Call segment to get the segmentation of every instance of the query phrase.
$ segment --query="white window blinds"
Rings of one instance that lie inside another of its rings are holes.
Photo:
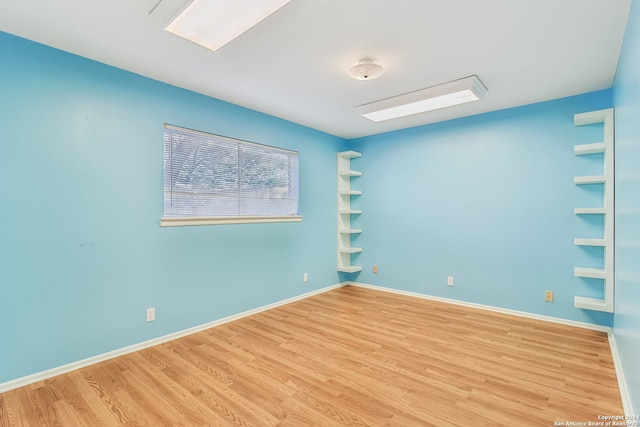
[[[298,152],[262,145],[165,124],[164,136],[164,218],[264,217],[294,216],[298,214]]]

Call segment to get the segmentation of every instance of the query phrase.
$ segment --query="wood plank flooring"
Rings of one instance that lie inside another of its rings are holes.
[[[207,330],[206,331],[27,386],[0,395],[0,426],[344,426],[552,426],[559,421],[598,421],[598,415],[617,415],[623,412],[606,333],[548,323],[356,287],[348,286]]]

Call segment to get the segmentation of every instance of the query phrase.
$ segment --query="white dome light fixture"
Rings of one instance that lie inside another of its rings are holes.
[[[357,64],[353,65],[348,72],[349,76],[357,80],[372,80],[377,78],[384,74],[384,68],[380,65],[375,63],[375,59],[371,58],[367,56],[359,60]]]

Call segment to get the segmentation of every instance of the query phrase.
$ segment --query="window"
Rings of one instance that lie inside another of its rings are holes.
[[[297,152],[173,126],[164,125],[164,215],[161,222],[161,226],[257,222],[289,222],[302,220],[298,213],[298,156]]]

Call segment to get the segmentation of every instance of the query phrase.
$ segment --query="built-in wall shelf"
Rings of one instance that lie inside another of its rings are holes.
[[[353,254],[354,253],[358,253],[362,252],[362,248],[351,247],[349,248],[344,248],[340,249],[340,252],[343,253]]]
[[[603,175],[578,176],[574,177],[574,184],[579,186],[593,184],[603,184],[603,203],[601,207],[580,207],[574,208],[574,215],[603,215],[604,219],[603,237],[599,238],[574,238],[574,245],[579,246],[595,246],[603,248],[604,257],[602,269],[596,268],[574,267],[574,277],[602,280],[603,285],[602,298],[595,298],[579,296],[574,296],[574,307],[582,309],[613,312],[614,306],[614,210],[614,109],[607,109],[574,115],[574,125],[579,126],[603,123],[603,142],[584,144],[574,146],[574,154],[578,156],[603,153]]]
[[[342,152],[338,153],[339,156],[345,159],[347,159],[358,158],[362,156],[362,154],[358,152],[354,151],[344,151],[346,152]]]
[[[603,299],[599,299],[586,297],[575,296],[574,299],[574,307],[584,309],[594,310],[601,311],[610,311],[607,306],[607,305]]]
[[[596,246],[605,247],[606,243],[605,239],[597,238],[575,238],[574,241],[574,245],[579,246]]]
[[[350,170],[351,171],[348,171],[340,173],[340,176],[345,177],[355,177],[362,176],[362,173],[363,172]]]
[[[362,271],[362,267],[358,266],[352,265],[352,255],[362,253],[362,248],[352,246],[352,238],[363,232],[362,229],[351,227],[352,216],[357,215],[362,215],[362,209],[351,209],[352,198],[357,197],[362,195],[362,191],[351,188],[352,178],[361,177],[363,172],[351,169],[351,160],[357,158],[362,157],[360,153],[353,151],[345,151],[337,154],[337,262],[337,271],[347,273],[356,273]]]
[[[603,153],[605,152],[606,147],[605,143],[593,143],[595,144],[590,144],[578,145],[574,146],[574,155],[583,155]]]
[[[340,272],[349,273],[354,273],[362,271],[362,267],[358,266],[350,266],[348,267],[338,267],[338,271]]]
[[[588,176],[574,177],[574,183],[577,185],[601,184],[602,184],[606,182],[606,177],[602,175],[598,175],[600,176]]]
[[[353,215],[358,215],[362,214],[362,210],[358,209],[352,209],[350,210],[342,210],[339,212],[340,214]]]
[[[600,279],[606,279],[606,273],[604,269],[589,268],[579,267],[574,267],[574,275],[577,277],[589,278]]]
[[[574,208],[574,213],[578,215],[595,214],[606,215],[607,213],[607,209],[605,208]]]
[[[341,234],[357,234],[362,233],[362,229],[342,229],[338,231]]]

